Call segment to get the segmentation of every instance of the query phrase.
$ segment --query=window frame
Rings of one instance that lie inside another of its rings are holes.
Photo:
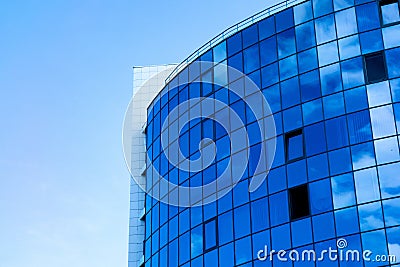
[[[400,4],[398,0],[380,0],[379,2],[378,0],[379,10],[379,16],[380,22],[382,27],[387,27],[398,24],[400,23],[400,20],[396,22],[387,23],[385,24],[383,20],[383,18],[382,7],[386,5],[395,4],[397,3],[397,5],[399,13],[400,15]]]
[[[289,163],[297,161],[305,158],[306,152],[305,147],[305,138],[304,134],[303,127],[288,132],[284,134],[284,147],[285,159],[286,163]],[[301,135],[302,137],[302,156],[291,159],[289,159],[289,139],[298,136]]]
[[[213,250],[219,246],[219,242],[218,225],[218,218],[216,217],[214,217],[204,221],[203,226],[203,254]],[[206,229],[206,225],[212,222],[213,221],[214,221],[215,227],[215,245],[209,248],[206,248],[207,234]]]
[[[363,60],[364,76],[365,84],[367,85],[381,82],[389,79],[388,76],[388,68],[387,68],[385,52],[384,50],[381,50],[379,51],[363,55]],[[382,56],[383,66],[384,64],[385,77],[378,80],[370,81],[369,77],[368,77],[367,58],[377,56],[380,55]]]

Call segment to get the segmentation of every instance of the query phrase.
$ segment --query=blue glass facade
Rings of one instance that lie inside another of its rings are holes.
[[[215,202],[203,206],[184,208],[171,206],[146,196],[145,267],[185,266],[389,266],[389,262],[345,262],[325,260],[318,262],[283,262],[274,257],[272,261],[257,260],[257,252],[267,246],[275,250],[312,249],[318,252],[329,247],[336,247],[337,238],[345,238],[352,249],[371,250],[375,254],[398,256],[393,265],[400,262],[400,164],[399,143],[400,123],[400,28],[397,2],[380,2],[364,0],[316,0],[306,1],[256,23],[230,37],[203,54],[198,60],[220,62],[243,72],[257,84],[270,105],[276,124],[277,144],[274,162],[266,180],[256,191],[249,193],[248,188],[255,169],[251,155],[246,172],[233,190]],[[259,131],[254,127],[256,119],[243,100],[227,89],[231,83],[244,83],[244,78],[217,68],[206,70],[188,66],[166,85],[168,93],[156,98],[148,110],[147,137],[147,149],[149,157],[161,174],[173,183],[186,186],[198,186],[209,183],[225,170],[230,152],[230,142],[226,130],[213,120],[201,119],[186,122],[180,136],[168,138],[171,143],[178,142],[185,157],[195,159],[199,157],[198,145],[201,139],[208,138],[214,140],[218,149],[214,162],[201,172],[187,172],[171,165],[161,147],[160,132],[168,113],[182,102],[200,96],[217,99],[233,108],[241,118],[250,134],[249,145],[252,151],[259,151]],[[171,192],[154,192],[156,181],[148,174],[148,190],[161,199],[167,198]],[[192,80],[198,77],[209,76],[227,86],[223,87]],[[179,119],[166,123],[175,128],[180,123]],[[305,205],[294,205],[304,197]]]

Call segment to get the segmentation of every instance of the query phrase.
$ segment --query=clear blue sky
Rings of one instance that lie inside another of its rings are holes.
[[[169,1],[152,1],[120,0],[112,1],[78,0],[50,1],[3,1],[0,5],[0,207],[0,267],[86,267],[90,266],[103,267],[127,266],[128,219],[129,213],[129,174],[125,167],[121,147],[121,126],[125,110],[131,96],[132,80],[132,66],[170,63],[179,62],[205,42],[226,28],[270,5],[272,1],[220,0],[204,0],[199,2],[183,0]]]

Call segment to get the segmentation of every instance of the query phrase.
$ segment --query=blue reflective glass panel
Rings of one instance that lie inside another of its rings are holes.
[[[342,73],[343,85],[344,89],[346,89],[362,85],[364,82],[363,62],[361,57],[357,57],[343,62],[341,62]]]
[[[317,55],[315,47],[311,49],[307,50],[298,54],[299,70],[300,73],[306,72],[310,70],[314,69],[318,67]]]
[[[294,24],[293,9],[291,8],[289,8],[275,15],[276,21],[276,28],[277,32],[279,32],[287,29],[293,26]]]
[[[300,94],[298,78],[296,77],[285,81],[281,83],[282,104],[282,108],[286,108],[299,104],[300,100]]]
[[[251,260],[252,256],[251,245],[251,238],[249,237],[248,237],[235,241],[235,259],[236,265],[239,265],[248,261]]]
[[[257,44],[245,50],[244,51],[243,53],[244,57],[244,72],[247,74],[259,68],[260,67],[259,54],[259,49],[258,44]]]
[[[259,25],[255,24],[251,26],[242,31],[243,45],[244,49],[245,48],[254,44],[257,42],[258,42],[258,26]]]
[[[382,202],[385,220],[385,224],[387,227],[391,226],[400,225],[400,198],[397,198],[388,200]]]
[[[364,86],[353,89],[344,91],[344,94],[345,98],[346,110],[348,113],[368,108],[368,103],[367,99],[366,90]]]
[[[332,211],[318,216],[314,216],[312,220],[313,222],[313,227],[314,239],[316,242],[328,239],[334,237],[335,233],[334,220]]]
[[[371,31],[360,34],[360,38],[361,48],[363,54],[366,54],[382,50],[383,49],[383,45],[382,34],[380,29],[372,31]]]
[[[325,179],[320,181],[314,182],[309,184],[310,198],[311,213],[313,214],[317,214],[332,210],[332,205],[331,186],[330,181],[329,179]]]
[[[374,230],[379,228],[383,228],[384,224],[383,222],[382,209],[380,202],[376,202],[372,203],[359,206],[358,207],[359,216],[360,222],[360,227],[361,231],[365,231]]]
[[[338,237],[339,236],[341,236],[355,233],[359,231],[358,216],[356,207],[353,207],[349,208],[336,211],[335,212],[336,229]]]
[[[307,101],[321,96],[320,82],[319,78],[319,74],[318,70],[315,70],[302,75],[300,75],[300,83],[301,95],[302,101]]]
[[[289,219],[288,196],[286,191],[284,191],[270,196],[270,218],[271,226],[274,226],[287,222]]]
[[[359,39],[357,35],[353,35],[355,36],[350,36],[339,40],[339,47],[340,59],[343,60],[356,56],[360,55],[360,48]]]
[[[336,13],[335,16],[337,32],[338,38],[339,38],[351,35],[357,32],[357,25],[356,20],[355,9],[354,8],[350,8]]]
[[[240,238],[250,234],[250,228],[251,230],[250,221],[250,211],[249,204],[244,205],[238,208],[234,209],[234,228],[235,238]]]
[[[284,111],[283,113],[284,129],[286,132],[289,131],[296,129],[302,126],[302,117],[301,106],[296,106],[294,107]]]
[[[359,32],[362,32],[381,27],[380,26],[380,21],[378,11],[377,2],[367,4],[358,6],[356,8],[357,19]]]
[[[327,119],[342,115],[345,113],[344,100],[343,94],[344,93],[340,92],[323,98],[324,110],[324,114],[326,119]]]
[[[289,29],[277,35],[278,45],[278,54],[279,58],[283,58],[296,52],[295,38],[295,34],[294,29]]]
[[[348,115],[347,120],[348,120],[348,124],[349,136],[350,144],[354,144],[370,140],[372,139],[371,126],[369,112],[367,111],[362,111]]]
[[[355,170],[360,169],[374,165],[375,165],[375,156],[373,144],[372,142],[366,142],[368,143],[364,143],[354,146],[351,147],[352,161],[354,171]]]
[[[304,126],[305,125],[310,124],[323,120],[322,103],[321,99],[316,99],[316,100],[305,103],[302,105]]]
[[[260,52],[261,62],[261,66],[264,66],[269,64],[277,60],[277,53],[276,40],[276,36],[273,36],[261,42],[260,43]]]
[[[315,24],[316,36],[317,44],[328,42],[336,38],[336,30],[335,26],[334,17],[333,15],[329,15],[316,20],[315,19]]]
[[[400,196],[400,184],[399,179],[393,179],[393,177],[397,177],[398,175],[398,171],[400,168],[400,163],[392,163],[394,164],[390,164],[378,167],[379,180],[380,184],[382,198],[388,198],[398,196]]]
[[[386,58],[386,65],[388,69],[388,74],[389,78],[394,78],[400,76],[400,48],[396,48],[394,49],[388,50],[385,52]]]
[[[228,56],[230,56],[242,50],[242,36],[240,32],[236,34],[227,39],[227,44]]]
[[[329,13],[333,12],[333,5],[332,0],[314,0],[312,1],[313,3],[314,17],[317,17],[325,15]]]
[[[305,141],[306,147],[306,152],[308,156],[313,155],[326,151],[326,146],[325,129],[323,121],[322,123],[313,124],[313,125],[304,128]]]
[[[275,33],[275,16],[271,16],[263,20],[258,23],[259,33],[259,39],[262,40],[268,37],[269,37]]]
[[[398,22],[400,21],[399,4],[397,1],[393,1],[388,3],[382,2],[380,5],[381,12],[382,18],[382,22],[384,25]]]
[[[269,223],[268,204],[268,199],[266,198],[262,198],[262,199],[255,201],[251,203],[251,214],[252,218],[257,218],[252,220],[252,230],[253,232],[257,232],[261,230],[263,230],[269,227]]]
[[[335,175],[351,171],[352,168],[350,154],[349,148],[343,148],[345,149],[336,150],[328,153],[329,160],[330,164],[330,171],[331,175]]]
[[[326,177],[329,175],[328,162],[328,158],[326,153],[312,157],[308,158],[307,157],[308,175],[309,181],[311,181]]]
[[[232,211],[228,212],[218,216],[218,229],[219,245],[222,245],[227,243],[233,240],[233,221]]]
[[[277,63],[273,63],[273,64],[267,66],[261,69],[262,85],[263,88],[270,86],[278,82],[279,80],[278,69],[278,65]]]
[[[353,175],[351,174],[345,174],[340,176],[332,177],[331,180],[333,199],[334,208],[337,209],[349,206],[355,205],[355,191],[354,186]]]
[[[313,22],[310,22],[303,24],[296,27],[296,38],[298,52],[312,47],[315,46],[315,37],[314,24]]]
[[[320,70],[320,74],[321,84],[322,94],[325,95],[339,91],[342,89],[341,75],[340,68],[339,64],[334,64],[329,66],[321,68]]]
[[[307,2],[297,5],[293,8],[294,10],[294,20],[296,25],[307,21],[312,19],[313,17],[312,10],[311,1],[307,1]]]
[[[292,231],[292,246],[295,247],[300,246],[311,243],[312,241],[312,235],[311,222],[310,218],[307,218],[300,220],[294,222],[293,221],[291,225]]]
[[[356,190],[357,202],[360,203],[364,203],[372,201],[377,200],[380,198],[379,187],[376,169],[374,168],[369,168],[371,169],[367,169],[359,171],[354,173],[354,177]]]
[[[328,149],[330,150],[342,147],[348,145],[349,140],[348,139],[347,127],[346,122],[346,118],[342,116],[338,118],[326,121],[326,129],[327,139]]]

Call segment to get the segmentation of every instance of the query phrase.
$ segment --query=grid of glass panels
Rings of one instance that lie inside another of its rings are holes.
[[[400,24],[382,22],[381,6],[378,2],[365,0],[315,0],[304,2],[257,23],[231,37],[203,55],[198,60],[222,62],[243,72],[259,85],[274,114],[277,130],[277,149],[274,163],[266,181],[256,192],[248,193],[248,187],[252,174],[251,159],[246,174],[234,189],[216,202],[202,207],[180,208],[167,205],[146,197],[146,210],[145,266],[159,267],[170,266],[292,266],[292,262],[261,262],[257,260],[257,251],[267,246],[275,250],[296,248],[321,250],[336,246],[336,238],[345,237],[350,248],[369,250],[382,254],[396,254],[400,260],[397,249],[400,245],[400,166],[399,143],[400,123]],[[160,128],[169,112],[180,103],[190,98],[201,96],[212,97],[228,104],[239,113],[250,134],[255,120],[243,101],[223,87],[192,81],[200,75],[222,80],[229,84],[243,82],[243,78],[232,75],[218,69],[200,70],[191,65],[168,84],[169,93],[157,97],[148,110],[147,149],[153,164],[159,167],[160,173],[176,184],[194,186],[208,183],[226,168],[230,151],[228,134],[219,124],[209,120],[197,120],[186,124],[184,113],[178,120],[169,123],[172,128],[184,122],[185,126],[179,137],[171,137],[170,142],[179,142],[184,155],[192,159],[199,157],[198,144],[200,139],[206,137],[215,140],[217,147],[222,148],[211,166],[198,174],[180,171],[169,164],[160,147]],[[298,219],[291,219],[289,193],[292,188],[306,185],[309,196],[309,215]],[[382,53],[387,77],[378,81],[369,79],[365,59],[375,53]],[[378,262],[357,262],[345,266],[388,266]],[[339,266],[338,262],[307,263],[307,266]],[[257,137],[248,145],[258,150]],[[169,197],[165,192],[152,192],[162,197]],[[177,81],[188,83],[176,88]],[[148,184],[153,184],[152,175],[147,174],[149,178]]]

